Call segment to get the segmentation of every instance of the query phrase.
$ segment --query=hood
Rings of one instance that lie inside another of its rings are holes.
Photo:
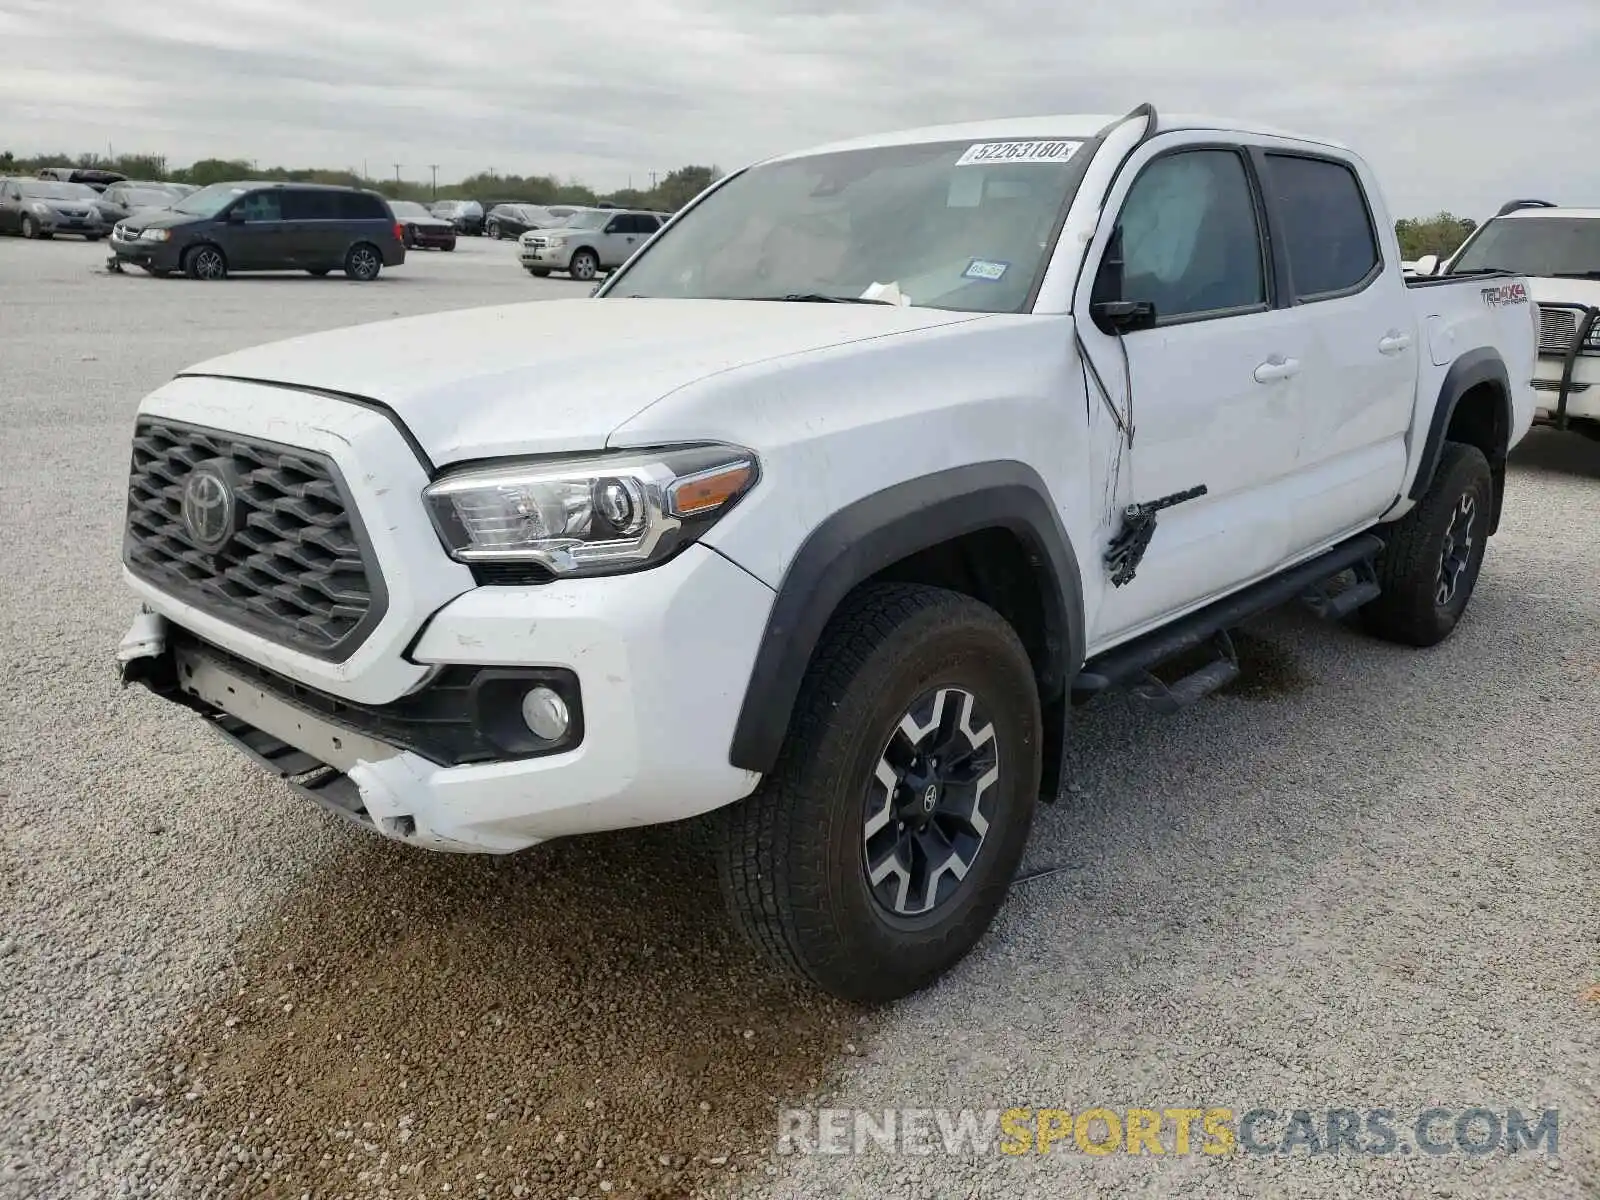
[[[1579,305],[1590,306],[1600,305],[1600,278],[1589,279],[1544,277],[1528,277],[1529,293],[1535,303]]]
[[[169,208],[153,209],[133,209],[127,218],[121,222],[124,228],[132,232],[138,232],[148,228],[173,228],[205,219],[191,214],[176,212]]]
[[[978,319],[984,315],[913,307],[744,301],[581,298],[471,309],[386,321],[303,336],[208,360],[184,371],[184,375],[216,375],[338,392],[380,402],[396,414],[438,465],[486,457],[599,449],[615,429],[647,407],[709,376],[780,357]]]

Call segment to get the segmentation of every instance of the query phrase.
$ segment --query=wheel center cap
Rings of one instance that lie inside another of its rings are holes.
[[[925,814],[931,814],[937,806],[939,793],[938,783],[929,783],[923,792],[921,804],[922,810]]]

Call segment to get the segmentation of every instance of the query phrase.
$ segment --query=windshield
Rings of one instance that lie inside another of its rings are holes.
[[[877,299],[952,310],[991,312],[1020,311],[1047,261],[1055,223],[1081,176],[1080,140],[1019,142],[955,142],[879,147],[800,157],[757,166],[730,180],[685,214],[622,275],[606,295],[699,298],[772,298],[816,296]]]
[[[1600,275],[1600,218],[1518,217],[1491,220],[1451,267],[1451,273],[1499,269],[1536,277]]]
[[[560,224],[564,227],[581,230],[597,229],[607,224],[611,215],[609,212],[588,210],[571,213],[560,219]]]
[[[175,212],[202,217],[213,217],[236,198],[245,194],[250,189],[234,184],[212,184],[183,198],[172,206]]]
[[[23,180],[20,185],[22,195],[29,198],[43,199],[74,200],[95,199],[98,194],[87,184],[33,180]]]
[[[390,201],[390,209],[397,218],[427,218],[432,215],[418,202]]]
[[[116,195],[118,200],[125,206],[166,207],[174,202],[175,194],[164,190],[150,189],[132,189],[119,191]]]

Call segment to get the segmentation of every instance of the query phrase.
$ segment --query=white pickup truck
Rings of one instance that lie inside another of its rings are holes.
[[[1392,225],[1367,164],[1339,144],[1221,120],[1160,117],[1146,105],[1123,117],[1060,116],[922,129],[782,156],[734,173],[708,189],[591,296],[373,323],[230,354],[185,371],[143,400],[135,420],[123,563],[142,607],[118,654],[123,678],[181,704],[310,798],[384,836],[431,849],[504,854],[553,838],[719,813],[721,884],[737,925],[776,961],[840,996],[882,1002],[925,986],[967,953],[993,920],[1019,864],[1037,800],[1056,798],[1069,708],[1118,686],[1167,711],[1201,699],[1237,673],[1228,631],[1249,615],[1295,600],[1415,647],[1438,643],[1461,619],[1501,513],[1507,454],[1530,427],[1537,322],[1522,279],[1497,275],[1404,284]],[[1175,656],[1201,664],[1174,679]]]

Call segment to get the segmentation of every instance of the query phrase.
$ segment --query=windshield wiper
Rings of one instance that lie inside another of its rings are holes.
[[[1559,278],[1590,279],[1600,279],[1600,270],[1588,270],[1590,271],[1568,272],[1555,272],[1550,277]]]
[[[744,297],[740,299],[786,302],[818,303],[869,304],[894,306],[890,301],[879,299],[835,295],[822,293],[793,293],[780,296],[758,296]]]

